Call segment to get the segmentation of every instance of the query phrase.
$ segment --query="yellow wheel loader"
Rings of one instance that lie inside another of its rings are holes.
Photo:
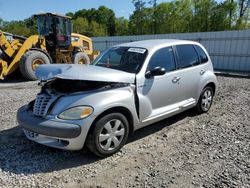
[[[37,20],[38,31],[38,35],[34,35],[27,38],[0,31],[0,79],[3,79],[10,74],[14,72],[19,68],[23,76],[30,80],[36,80],[35,70],[40,64],[61,63],[90,64],[88,63],[100,53],[93,50],[93,44],[91,39],[85,36],[77,34],[71,32],[72,30],[71,17],[63,16],[51,13],[36,14],[35,16]]]

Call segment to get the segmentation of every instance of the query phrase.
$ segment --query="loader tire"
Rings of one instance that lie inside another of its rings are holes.
[[[38,66],[42,64],[50,64],[50,60],[47,55],[40,51],[33,50],[29,50],[31,51],[26,52],[22,57],[20,61],[19,67],[21,72],[23,76],[29,80],[37,80],[37,78],[35,75],[35,71],[37,67]]]
[[[90,64],[90,60],[88,56],[83,52],[78,52],[74,54],[73,61],[74,64],[84,64],[86,65]]]

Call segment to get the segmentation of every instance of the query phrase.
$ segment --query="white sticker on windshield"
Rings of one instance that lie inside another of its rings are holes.
[[[144,54],[146,51],[146,49],[138,48],[130,48],[129,47],[128,52],[134,52]]]

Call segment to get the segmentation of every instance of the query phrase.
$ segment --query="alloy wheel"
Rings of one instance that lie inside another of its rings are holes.
[[[207,89],[203,94],[201,103],[201,107],[203,111],[208,111],[211,105],[212,101],[212,94],[211,90]]]

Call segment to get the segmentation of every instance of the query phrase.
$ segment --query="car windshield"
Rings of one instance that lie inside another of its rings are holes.
[[[125,47],[116,47],[112,48],[108,49],[110,50],[105,51],[98,57],[94,60],[92,64],[97,66],[101,66],[119,70],[131,73],[138,73],[147,55],[147,50],[143,48]]]

